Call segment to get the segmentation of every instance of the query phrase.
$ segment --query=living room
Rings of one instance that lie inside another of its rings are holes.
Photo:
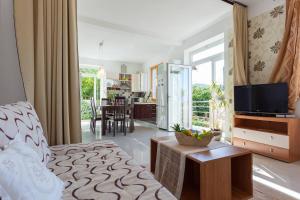
[[[66,1],[0,0],[0,53],[1,66],[0,81],[0,199],[225,199],[300,199],[299,175],[300,161],[300,115],[298,79],[299,62],[297,58],[298,12],[300,4],[298,0],[220,0],[183,2],[178,0],[160,2],[140,1],[76,0]]]

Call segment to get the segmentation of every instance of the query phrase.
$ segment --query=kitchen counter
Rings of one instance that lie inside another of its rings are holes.
[[[138,105],[156,105],[156,103],[146,102],[136,102],[133,104]]]

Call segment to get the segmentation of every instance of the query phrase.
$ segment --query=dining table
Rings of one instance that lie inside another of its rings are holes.
[[[100,106],[101,112],[101,119],[102,117],[101,124],[101,131],[102,135],[106,135],[106,123],[107,117],[106,112],[110,110],[115,107],[120,107],[125,105],[123,105],[102,105],[104,106]],[[125,106],[126,113],[129,115],[128,121],[129,119],[129,132],[131,133],[133,132],[135,128],[134,125],[133,110],[133,106],[129,105],[126,105]]]

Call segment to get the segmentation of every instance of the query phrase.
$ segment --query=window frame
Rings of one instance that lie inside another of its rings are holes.
[[[221,53],[216,54],[200,60],[194,61],[193,60],[194,55],[218,45],[222,44],[223,42],[224,46],[225,44],[224,38],[218,40],[208,44],[200,48],[193,51],[189,54],[189,58],[192,65],[193,67],[194,65],[196,69],[198,67],[196,66],[209,62],[213,63],[212,64],[212,81],[215,82],[216,82],[216,62],[221,61],[219,60],[224,60],[224,66],[225,64],[225,46],[224,47],[224,51]],[[223,71],[223,78],[225,74],[223,69]],[[225,84],[224,81],[224,77],[222,86],[223,85]]]

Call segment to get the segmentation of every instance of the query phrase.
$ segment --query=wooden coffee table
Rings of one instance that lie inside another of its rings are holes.
[[[185,175],[181,200],[215,200],[248,199],[253,196],[252,167],[252,154],[250,151],[240,148],[231,146],[221,148],[188,155],[186,159]],[[154,173],[155,171],[156,156],[157,150],[157,142],[151,138],[151,172]]]

